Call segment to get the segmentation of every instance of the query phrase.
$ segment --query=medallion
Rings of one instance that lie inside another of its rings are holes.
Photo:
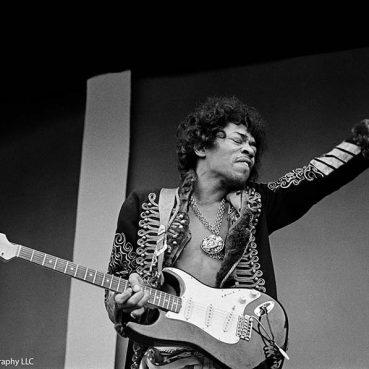
[[[215,259],[221,260],[224,258],[224,254],[223,250],[225,245],[223,240],[220,235],[220,231],[223,218],[225,210],[225,199],[222,200],[219,206],[218,212],[217,212],[215,224],[211,225],[209,222],[201,212],[197,205],[195,200],[192,196],[190,202],[191,203],[194,213],[203,224],[213,234],[211,234],[203,239],[200,246],[203,252],[208,256]]]
[[[220,259],[222,258],[222,255],[220,255],[224,247],[224,242],[222,238],[218,235],[212,234],[206,237],[205,237],[201,243],[201,248],[208,256],[213,257]]]

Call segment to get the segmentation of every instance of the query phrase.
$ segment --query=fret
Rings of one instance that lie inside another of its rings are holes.
[[[44,256],[43,261],[41,265],[44,266],[45,261],[46,257],[46,254],[44,254]]]
[[[168,306],[168,310],[172,310],[172,308],[174,297],[175,296],[171,295],[169,297]]]
[[[55,262],[53,269],[55,270],[56,268],[56,266],[58,258],[57,259],[56,257]]]
[[[65,260],[58,258],[56,263],[55,270],[60,271],[58,272],[63,272],[65,268],[64,267]]]
[[[155,292],[154,300],[154,304],[158,306],[160,302],[160,295],[158,298],[158,294],[159,292],[157,289]]]
[[[70,276],[74,277],[75,273],[76,266],[75,264],[71,262],[67,262],[66,274],[70,275]]]
[[[97,270],[95,270],[95,274],[92,282],[93,283],[95,284],[96,274],[97,274]]]
[[[89,269],[88,267],[86,275],[86,279],[84,280],[88,280],[88,281],[93,283],[94,271],[93,269]]]
[[[44,257],[44,253],[36,251],[35,252],[33,259],[33,262],[38,263],[36,264],[42,265],[42,264]]]
[[[171,310],[171,306],[173,298],[173,295],[168,294],[167,297],[167,309],[170,310]]]
[[[163,306],[164,308],[169,310],[170,296],[172,296],[166,293],[164,293],[164,304]]]
[[[119,288],[120,288],[121,279],[119,277],[118,280],[118,285],[116,291],[119,292],[120,292]]]
[[[162,292],[161,291],[160,306],[163,308],[165,308],[165,294]]]
[[[79,264],[78,269],[76,274],[76,278],[83,280],[85,280],[84,278],[86,271],[84,266],[80,265]]]
[[[162,307],[163,305],[164,295],[160,290],[159,292],[160,297],[159,302],[159,306]]]
[[[37,264],[41,264],[41,261],[42,253],[39,252],[35,250],[34,249],[31,257],[31,260],[30,261]]]
[[[36,252],[34,258],[34,260],[37,260],[37,263],[40,265],[42,265],[43,259],[44,261],[45,254],[41,252]]]
[[[150,292],[150,296],[149,301],[150,303],[155,304],[155,298],[156,290],[151,290]]]
[[[68,263],[69,263],[67,260],[64,271],[63,270],[63,274],[64,272],[65,274],[68,267]]]
[[[177,297],[176,296],[175,302],[175,306],[176,304],[174,311],[178,313],[181,309],[182,305],[181,304],[181,298]]]
[[[101,286],[102,286],[103,282],[103,273],[99,272],[98,271],[95,277],[95,284]]]
[[[117,291],[117,286],[119,283],[119,278],[115,276],[112,276],[112,279],[111,290],[116,291]]]
[[[158,292],[161,292],[155,289],[151,288],[150,291],[150,297],[149,301],[154,305],[155,305],[159,306],[158,305],[159,298],[157,296]]]
[[[111,275],[107,274],[105,274],[103,280],[103,285],[108,289],[110,288],[111,282],[111,278],[109,277],[113,277]],[[105,282],[109,283],[109,287],[106,286]]]
[[[91,270],[93,269],[87,268],[86,269],[85,277],[83,279],[87,282],[91,282],[92,276],[93,278],[93,273],[91,273]]]
[[[155,302],[157,306],[160,306],[160,298],[161,294],[160,291],[156,291],[155,296]]]
[[[73,262],[71,269],[72,273],[73,271],[72,275],[75,276],[76,275],[76,271],[78,267],[78,265],[74,263]]]
[[[172,303],[172,311],[176,312],[177,311],[178,303],[178,297],[174,296]]]
[[[86,271],[83,279],[86,280],[87,275],[88,271],[88,268],[86,268]]]
[[[55,260],[54,258],[49,255],[48,256],[48,267],[53,269],[53,264]]]
[[[75,278],[78,270],[79,265],[77,263],[75,270],[74,276]],[[73,269],[72,268],[72,270],[73,270]]]
[[[118,286],[117,290],[119,293],[123,293],[128,287],[129,284],[128,281],[121,278],[119,278],[119,288]],[[120,284],[122,281],[122,287]]]
[[[168,294],[165,294],[164,297],[164,305],[163,307],[168,309],[169,305],[169,298]]]
[[[47,255],[46,258],[47,264],[46,262],[46,267],[53,269],[54,269],[53,263],[55,266],[56,260],[56,258],[50,255]]]

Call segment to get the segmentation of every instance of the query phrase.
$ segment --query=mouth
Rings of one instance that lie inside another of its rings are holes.
[[[246,158],[244,158],[236,160],[236,163],[242,164],[244,165],[248,165],[246,166],[251,167],[251,160]]]

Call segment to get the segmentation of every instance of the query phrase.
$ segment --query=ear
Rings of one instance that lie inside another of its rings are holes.
[[[195,154],[199,157],[203,158],[206,157],[206,150],[205,146],[195,145],[194,150]]]

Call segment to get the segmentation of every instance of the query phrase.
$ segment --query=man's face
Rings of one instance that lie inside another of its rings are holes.
[[[225,138],[220,134],[211,148],[204,149],[204,158],[205,167],[209,175],[215,179],[221,179],[222,183],[230,189],[238,189],[243,187],[246,182],[255,163],[256,147],[255,139],[248,132],[245,126],[230,123],[224,128]]]

